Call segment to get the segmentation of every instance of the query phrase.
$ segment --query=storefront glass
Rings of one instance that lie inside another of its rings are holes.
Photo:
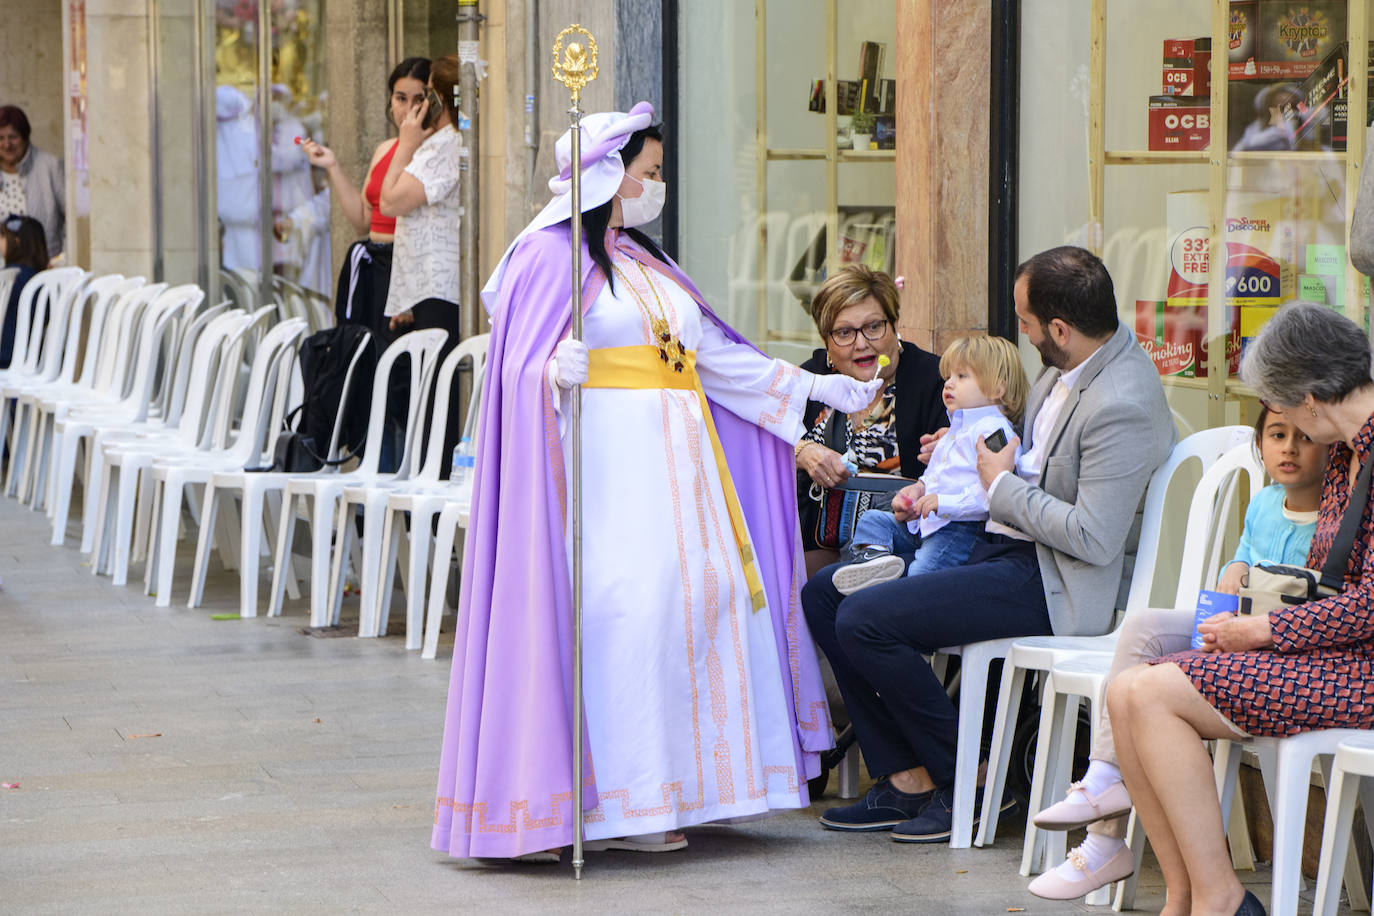
[[[1264,0],[1203,3],[1175,0],[1134,3],[1121,0],[1024,0],[1022,7],[1019,241],[1021,257],[1066,242],[1086,245],[1101,254],[1114,279],[1120,312],[1155,360],[1182,432],[1248,420],[1256,403],[1235,372],[1245,344],[1281,305],[1301,299],[1325,304],[1365,322],[1368,290],[1346,257],[1347,233],[1365,138],[1362,129],[1345,130],[1345,112],[1366,89],[1360,60],[1352,61],[1346,40],[1371,34],[1367,0],[1294,4]],[[1089,49],[1100,39],[1104,55],[1096,67]]]
[[[772,354],[802,360],[820,343],[809,313],[810,298],[831,264],[857,260],[890,269],[895,239],[895,5],[885,0],[839,3],[835,0],[760,0],[755,4],[709,0],[680,5],[680,136],[671,139],[680,144],[680,260],[724,318]],[[837,114],[825,114],[827,64],[833,60]],[[854,134],[862,132],[869,149],[854,149]]]

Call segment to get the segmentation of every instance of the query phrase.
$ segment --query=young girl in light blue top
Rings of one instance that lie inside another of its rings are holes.
[[[869,510],[858,519],[851,542],[854,561],[832,573],[832,582],[842,595],[905,575],[914,576],[963,564],[977,544],[987,539],[988,495],[977,473],[977,442],[1001,431],[1006,442],[1016,434],[1013,427],[1022,417],[1029,386],[1014,343],[1000,337],[978,336],[955,339],[941,356],[940,371],[946,380],[942,396],[951,420],[947,432],[936,445],[921,481],[893,498],[894,509],[901,509],[905,520],[900,520],[891,512]],[[909,564],[900,555],[915,551]]]
[[[1304,566],[1315,527],[1322,482],[1326,465],[1327,449],[1311,440],[1276,413],[1265,409],[1255,425],[1256,439],[1264,466],[1274,483],[1263,489],[1249,505],[1236,555],[1223,571],[1216,590],[1235,594],[1246,581],[1250,567],[1262,564]]]

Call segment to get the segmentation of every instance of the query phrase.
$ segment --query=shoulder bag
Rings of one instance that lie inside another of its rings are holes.
[[[809,498],[816,504],[813,512],[802,512],[817,547],[839,550],[850,542],[857,521],[865,512],[875,509],[889,512],[894,494],[915,481],[896,475],[868,473],[858,473],[835,487],[824,488],[812,482],[808,492]],[[833,410],[826,425],[824,446],[842,455],[847,449],[843,439],[848,416]]]
[[[1247,584],[1239,589],[1239,614],[1267,614],[1273,610],[1339,594],[1343,591],[1345,574],[1368,499],[1374,459],[1370,459],[1360,470],[1331,549],[1321,570],[1292,566],[1260,564],[1252,568],[1247,576]]]

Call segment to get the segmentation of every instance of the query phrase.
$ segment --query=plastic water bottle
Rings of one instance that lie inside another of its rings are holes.
[[[474,448],[470,437],[463,437],[453,450],[452,461],[451,483],[461,486],[469,485],[472,481],[475,462]]]

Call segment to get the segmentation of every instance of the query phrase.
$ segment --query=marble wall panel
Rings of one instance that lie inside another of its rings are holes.
[[[63,50],[62,0],[28,0],[5,5],[4,27],[0,29],[0,104],[16,104],[24,110],[32,127],[31,141],[40,148],[61,156],[63,148],[64,71]]]

